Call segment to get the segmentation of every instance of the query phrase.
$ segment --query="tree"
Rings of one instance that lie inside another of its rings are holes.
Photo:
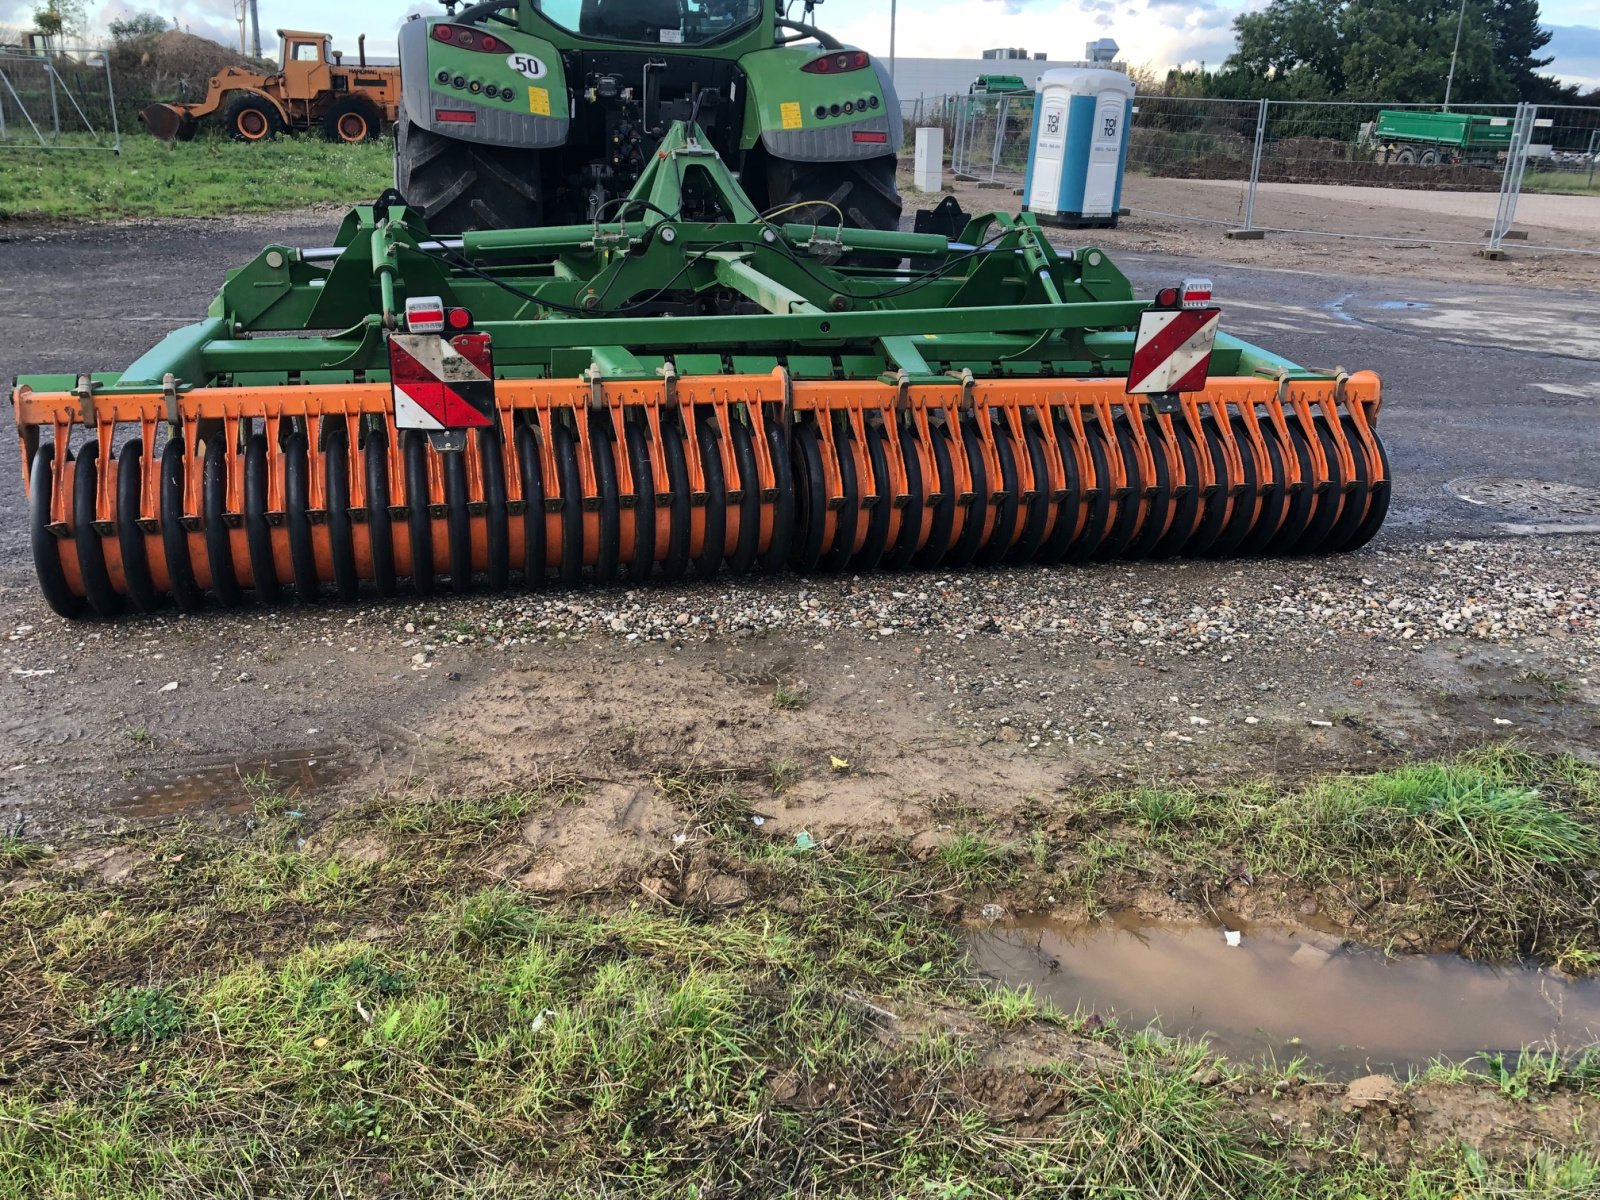
[[[49,0],[39,8],[35,9],[33,16],[35,29],[52,40],[58,42],[69,40],[82,42],[87,30],[87,0]]]
[[[109,31],[113,44],[119,45],[165,32],[170,28],[165,19],[153,13],[140,12],[130,16],[114,20],[109,23]]]
[[[1432,104],[1442,100],[1456,38],[1460,0],[1272,0],[1267,8],[1235,18],[1238,46],[1220,74],[1254,80],[1257,95],[1310,97],[1323,88],[1330,97]],[[1451,98],[1462,103],[1506,103],[1518,100],[1548,100],[1568,94],[1555,80],[1538,72],[1552,60],[1537,54],[1551,38],[1539,25],[1538,0],[1466,0]]]
[[[1519,100],[1554,99],[1549,93],[1552,89],[1561,90],[1556,81],[1538,72],[1554,60],[1553,57],[1535,57],[1551,40],[1551,32],[1539,26],[1539,9],[1537,0],[1489,0],[1485,20],[1493,38],[1496,60],[1512,85]]]

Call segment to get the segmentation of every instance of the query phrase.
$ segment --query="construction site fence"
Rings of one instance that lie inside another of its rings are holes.
[[[1381,135],[1381,111],[1442,112],[1443,105],[1293,101],[1141,96],[1135,99],[1121,202],[1129,217],[1210,225],[1238,237],[1307,234],[1414,244],[1471,246],[1496,254],[1514,246],[1581,254],[1600,254],[1600,107],[1565,105],[1451,105],[1449,111],[1488,119],[1482,145],[1400,143]],[[1025,181],[1033,120],[1032,95],[921,96],[901,102],[909,146],[917,127],[936,126],[944,130],[945,166],[958,181],[1019,190]]]
[[[70,56],[0,50],[0,149],[42,149],[68,151],[97,150],[120,152],[123,123],[117,111],[118,101],[109,56],[103,51],[86,51]]]

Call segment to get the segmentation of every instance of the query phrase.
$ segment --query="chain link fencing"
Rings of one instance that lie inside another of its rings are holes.
[[[105,150],[120,153],[120,126],[109,58],[102,52],[86,52],[74,59],[0,50],[0,149]]]
[[[1283,234],[1336,236],[1402,244],[1470,247],[1495,256],[1517,245],[1552,252],[1600,254],[1600,107],[1539,105],[1451,105],[1449,129],[1429,128],[1414,115],[1443,112],[1443,106],[1142,96],[1136,97],[1121,201],[1130,214],[1215,226],[1238,238]],[[1025,178],[1034,107],[1028,95],[920,97],[903,105],[908,140],[918,125],[937,125],[945,130],[946,164],[957,179],[1017,188]]]

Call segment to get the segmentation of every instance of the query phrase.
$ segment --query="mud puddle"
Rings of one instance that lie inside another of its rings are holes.
[[[1331,1075],[1352,1077],[1374,1071],[1402,1074],[1439,1058],[1461,1063],[1535,1044],[1569,1051],[1592,1044],[1600,1032],[1600,980],[1569,981],[1540,969],[1478,965],[1451,954],[1392,958],[1314,930],[1244,924],[1235,946],[1214,926],[1164,924],[1123,913],[1100,923],[1071,925],[1042,919],[1023,920],[975,935],[971,952],[973,967],[984,978],[1032,989],[1065,1011],[1092,1012],[1132,1030],[1154,1023],[1165,1035],[1210,1036],[1214,1049],[1232,1059],[1257,1060],[1270,1056],[1283,1063],[1302,1055]]]
[[[112,799],[111,810],[127,819],[156,820],[206,811],[236,813],[250,810],[259,799],[272,795],[291,799],[329,788],[354,775],[360,766],[348,752],[330,748],[278,752],[195,765],[145,781],[137,790]]]

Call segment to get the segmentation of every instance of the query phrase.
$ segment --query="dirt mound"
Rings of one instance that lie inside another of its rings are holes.
[[[1345,157],[1306,157],[1281,155],[1277,144],[1264,152],[1259,177],[1262,182],[1317,183],[1440,191],[1497,191],[1501,180],[1497,171],[1468,165],[1424,167],[1351,160]],[[1150,174],[1174,178],[1218,180],[1247,180],[1250,173],[1250,161],[1215,155],[1173,161],[1148,163],[1145,168]]]
[[[156,35],[134,39],[115,48],[111,53],[112,69],[121,90],[162,99],[194,100],[204,96],[210,77],[229,66],[240,66],[263,73],[275,72],[277,66],[268,60],[255,59],[207,38],[176,30],[170,30]]]

